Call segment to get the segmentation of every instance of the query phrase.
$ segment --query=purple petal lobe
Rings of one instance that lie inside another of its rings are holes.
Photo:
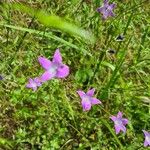
[[[92,89],[87,92],[87,95],[91,97],[94,95],[95,89],[94,88]]]
[[[126,127],[123,125],[121,125],[121,129],[125,134],[126,132]]]
[[[121,131],[120,126],[116,125],[115,126],[115,131],[117,135],[120,131]]]
[[[115,122],[117,118],[114,116],[109,117],[111,118],[111,120]]]
[[[54,54],[52,62],[60,64],[61,62],[62,64],[62,57],[60,52],[59,49],[57,49]]]
[[[143,131],[145,136],[150,136],[150,133],[144,130],[141,131]]]
[[[46,72],[42,74],[41,78],[42,82],[48,81],[49,80],[55,77],[55,73],[54,72],[46,71]]]
[[[95,98],[91,98],[91,101],[92,105],[99,104],[101,104],[101,101],[99,99]]]
[[[83,111],[89,111],[91,109],[91,105],[90,101],[85,100],[83,99],[81,103],[82,103]]]
[[[111,9],[114,9],[116,6],[116,4],[114,3],[110,5]]]
[[[144,147],[147,147],[149,144],[146,139],[144,142]]]
[[[83,97],[83,96],[87,95],[82,91],[80,90],[78,91],[77,92],[82,99]]]
[[[150,147],[150,133],[144,130],[142,130],[144,133],[145,138],[144,145],[145,147],[149,145]]]
[[[117,115],[118,118],[122,118],[122,112],[119,111]]]
[[[97,7],[97,12],[101,13],[105,11],[105,8],[103,7],[99,7],[98,9]]]
[[[49,69],[51,65],[51,61],[46,58],[42,57],[39,57],[38,60],[40,64],[44,69],[48,70]]]
[[[68,76],[69,74],[69,67],[68,66],[63,64],[64,65],[62,65],[59,67],[58,67],[56,75],[57,78],[64,78]]]
[[[128,119],[122,119],[123,125],[129,124],[128,123]]]
[[[104,5],[107,5],[108,4],[108,0],[104,0]]]

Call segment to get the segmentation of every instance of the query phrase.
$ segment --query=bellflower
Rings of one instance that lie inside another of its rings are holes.
[[[126,130],[126,127],[124,126],[128,124],[128,119],[124,118],[122,118],[122,112],[119,111],[117,115],[118,116],[112,116],[110,117],[112,121],[113,121],[115,125],[114,124],[116,134],[117,134],[121,131],[123,131],[125,134]]]
[[[102,17],[104,20],[108,18],[108,17],[112,17],[116,15],[113,13],[113,9],[117,6],[116,5],[115,3],[109,4],[108,0],[104,0],[104,2],[103,6],[98,8],[97,11],[103,15]]]
[[[35,91],[38,89],[36,88],[42,85],[41,83],[41,79],[37,77],[33,79],[30,78],[27,85],[26,86],[27,88],[31,88]]]
[[[93,97],[95,90],[94,88],[90,90],[89,89],[87,93],[84,92],[80,90],[76,92],[79,94],[79,95],[81,99],[81,103],[83,108],[83,111],[87,111],[90,110],[92,105],[101,104],[101,101],[98,99]]]
[[[52,61],[51,61],[44,57],[39,57],[38,60],[41,66],[45,69],[45,73],[42,74],[41,78],[42,82],[44,82],[53,78],[64,78],[68,76],[69,74],[69,67],[66,65],[62,63],[62,57],[60,53],[59,49],[57,49],[54,54]]]
[[[150,133],[144,130],[143,130],[145,137],[144,145],[146,148],[149,144],[150,147]]]

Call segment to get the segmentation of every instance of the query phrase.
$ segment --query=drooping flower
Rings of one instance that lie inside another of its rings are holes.
[[[54,54],[52,61],[51,61],[44,57],[39,57],[38,60],[41,65],[45,70],[45,73],[42,74],[41,79],[44,82],[53,78],[64,78],[68,76],[69,74],[69,67],[66,65],[62,63],[62,57],[60,53],[59,49],[57,49]]]
[[[110,49],[106,51],[111,54],[115,54],[116,52],[116,50],[114,49]]]
[[[109,4],[108,0],[104,0],[104,3],[102,7],[97,8],[97,11],[103,15],[102,17],[104,20],[108,18],[108,17],[112,17],[116,15],[113,13],[113,9],[117,6],[116,5],[115,3]]]
[[[41,79],[37,77],[33,79],[30,78],[26,86],[27,88],[31,88],[35,91],[38,89],[36,88],[42,85],[41,80]]]
[[[123,116],[122,112],[119,111],[117,115],[118,116],[112,116],[110,117],[111,119],[114,123],[115,131],[117,135],[120,131],[123,131],[125,134],[126,130],[126,127],[124,126],[128,124],[128,119],[124,118],[122,118],[122,114]]]
[[[141,130],[144,132],[145,138],[144,145],[146,148],[149,144],[150,147],[150,133],[144,130]]]
[[[80,90],[76,92],[79,94],[79,95],[81,99],[81,103],[83,108],[83,111],[87,111],[90,110],[92,105],[101,104],[101,101],[98,99],[93,97],[95,91],[94,87],[93,89],[88,90],[88,92],[86,93]]]
[[[123,35],[119,35],[116,37],[116,41],[123,41],[124,40],[124,36]]]

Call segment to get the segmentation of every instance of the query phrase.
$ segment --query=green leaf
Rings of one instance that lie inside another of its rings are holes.
[[[85,40],[87,40],[91,42],[92,43],[96,42],[95,41],[95,39],[93,35],[87,31],[82,29],[71,23],[69,23],[63,19],[58,16],[54,15],[51,15],[42,10],[37,10],[28,6],[22,4],[15,3],[11,4],[11,5],[14,10],[18,10],[22,12],[24,12],[32,16],[33,17],[35,17],[39,22],[48,27],[52,27],[58,29],[59,29],[68,33],[70,33],[70,34],[79,36]]]

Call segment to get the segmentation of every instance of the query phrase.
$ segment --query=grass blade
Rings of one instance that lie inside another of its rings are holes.
[[[48,27],[52,27],[58,29],[59,29],[66,32],[71,34],[74,35],[80,36],[82,38],[86,41],[88,40],[89,41],[92,43],[94,43],[95,40],[93,35],[91,34],[87,31],[82,29],[71,23],[69,23],[63,19],[55,15],[51,15],[42,10],[37,10],[28,6],[22,4],[15,3],[11,4],[11,5],[14,10],[18,10],[22,12],[24,12],[32,16],[33,17],[35,17],[39,22]]]
[[[43,35],[48,38],[58,41],[75,49],[83,51],[86,55],[87,54],[91,56],[92,55],[85,50],[85,49],[77,47],[77,46],[71,43],[66,41],[63,39],[56,36],[49,32],[49,33],[37,30],[27,28],[19,27],[11,25],[7,25],[7,24],[0,23],[0,26],[2,26],[13,29],[25,32],[29,32],[31,34],[37,34],[41,36],[43,36]]]

